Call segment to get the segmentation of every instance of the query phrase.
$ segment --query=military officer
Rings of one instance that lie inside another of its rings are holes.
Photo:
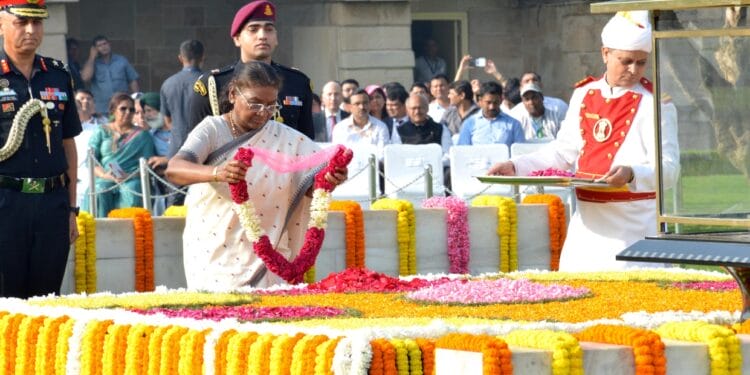
[[[240,62],[261,61],[271,64],[283,77],[282,87],[279,91],[279,104],[283,106],[275,119],[295,129],[313,139],[314,135],[312,116],[312,90],[309,78],[298,70],[287,67],[272,61],[272,55],[278,44],[277,31],[275,26],[276,16],[275,6],[270,1],[253,1],[238,10],[231,26],[230,34],[235,44],[240,50]],[[220,97],[223,89],[233,76],[236,63],[203,75],[196,81],[191,99],[191,111],[188,118],[189,131],[207,116],[212,114],[216,115],[227,112],[230,108],[220,108]]]
[[[3,38],[3,50],[0,57],[0,296],[24,298],[58,292],[63,278],[70,245],[78,236],[75,218],[79,210],[76,206],[76,181],[77,164],[74,137],[82,131],[74,100],[72,79],[62,62],[35,54],[43,38],[43,20],[49,16],[43,0],[0,0],[0,34]]]

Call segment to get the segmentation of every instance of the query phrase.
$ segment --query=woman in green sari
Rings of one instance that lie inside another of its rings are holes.
[[[133,120],[135,109],[134,101],[128,94],[118,93],[113,96],[109,104],[111,122],[96,129],[89,142],[89,147],[93,148],[95,158],[99,162],[95,168],[95,183],[97,195],[97,217],[105,217],[112,210],[118,208],[142,206],[142,198],[136,194],[141,192],[141,181],[138,172],[140,158],[149,158],[155,155],[154,143],[150,133],[134,125]]]

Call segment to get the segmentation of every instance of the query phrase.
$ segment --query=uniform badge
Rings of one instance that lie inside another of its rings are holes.
[[[2,112],[5,113],[14,112],[15,110],[14,103],[10,102],[6,103],[2,103]]]
[[[46,101],[46,105],[47,109],[51,110],[54,109],[55,106],[53,102],[52,101],[48,101],[47,103]]]
[[[207,89],[205,85],[201,80],[197,80],[194,85],[193,88],[195,92],[202,96],[206,96],[207,94]]]
[[[273,10],[270,5],[266,4],[264,11],[264,15],[268,16],[272,16],[273,14]]]
[[[62,91],[58,88],[53,88],[47,87],[44,91],[40,91],[40,99],[45,100],[67,101],[67,92]]]
[[[3,78],[1,79],[0,80],[0,88],[4,89],[9,88],[9,84],[10,84],[8,79]]]
[[[283,101],[283,104],[287,106],[301,106],[303,105],[301,100],[296,96],[286,96]]]
[[[612,125],[610,121],[605,118],[600,118],[594,125],[592,130],[593,134],[595,140],[600,143],[604,142],[609,139],[612,133]]]
[[[0,90],[0,102],[8,102],[17,100],[17,94],[14,90],[6,88],[2,90]]]

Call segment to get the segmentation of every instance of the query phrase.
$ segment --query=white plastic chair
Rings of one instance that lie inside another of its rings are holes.
[[[450,168],[452,190],[456,196],[465,199],[478,194],[511,195],[511,187],[508,185],[494,184],[486,184],[479,181],[475,176],[486,175],[488,170],[491,165],[497,162],[505,161],[509,159],[509,150],[506,144],[487,144],[485,145],[463,145],[453,146],[450,151],[451,169]]]
[[[432,183],[433,195],[439,196],[444,194],[443,177],[442,147],[437,144],[417,145],[397,144],[385,145],[384,154],[385,194],[393,198],[406,199],[418,206],[426,196],[424,178],[417,178],[424,174],[426,165],[432,165]]]
[[[532,194],[537,192],[542,193],[554,194],[560,196],[563,201],[569,205],[571,214],[575,211],[576,205],[574,189],[569,187],[561,187],[549,186],[537,188],[526,186],[519,186],[520,193],[523,194],[527,192]],[[515,143],[511,145],[511,156],[517,156],[532,153],[544,148],[549,142],[539,142],[537,143]]]
[[[367,201],[370,197],[370,192],[371,180],[370,182],[369,160],[371,155],[378,156],[378,150],[376,145],[366,144],[358,144],[354,147],[352,147],[353,157],[348,167],[348,172],[349,178],[332,192],[332,198],[339,200],[354,200],[360,202]],[[379,186],[376,176],[375,184],[376,188],[376,195],[380,195]],[[377,160],[375,166],[377,172]],[[365,203],[361,205],[367,206]]]

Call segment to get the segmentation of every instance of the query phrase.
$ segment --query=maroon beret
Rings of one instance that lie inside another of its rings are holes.
[[[238,10],[231,25],[230,36],[233,37],[237,35],[241,30],[241,29],[246,22],[252,20],[268,20],[275,23],[276,17],[276,12],[275,7],[270,1],[252,1]]]

